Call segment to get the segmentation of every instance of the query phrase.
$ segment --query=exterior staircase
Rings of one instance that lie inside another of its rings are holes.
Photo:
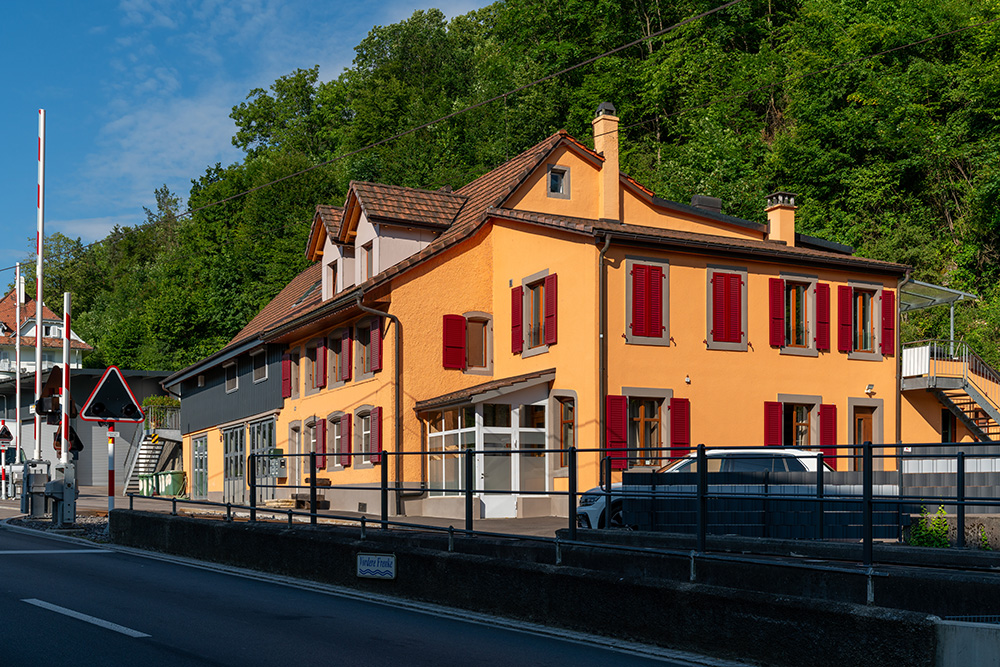
[[[146,413],[143,427],[136,433],[141,437],[137,445],[133,444],[126,463],[126,474],[122,493],[140,493],[139,475],[161,472],[166,460],[168,462],[181,444],[180,425],[180,408],[164,406],[149,406],[143,409]]]
[[[953,413],[980,441],[1000,442],[1000,373],[987,364],[962,341],[939,341],[921,341],[905,345],[903,352],[903,375],[901,387],[902,391],[922,389],[932,392],[943,406]]]
[[[159,472],[158,465],[165,446],[166,441],[154,433],[145,433],[140,443],[133,468],[129,475],[125,486],[124,493],[134,493],[138,494],[140,490],[139,475]]]

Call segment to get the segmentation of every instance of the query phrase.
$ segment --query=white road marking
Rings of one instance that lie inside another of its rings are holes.
[[[0,556],[9,555],[15,555],[62,554],[77,554],[100,553],[114,553],[110,550],[102,549],[66,549],[64,550],[0,550]]]
[[[23,599],[22,602],[71,617],[107,629],[135,638],[144,638],[152,636],[147,634],[101,619],[36,599]]]

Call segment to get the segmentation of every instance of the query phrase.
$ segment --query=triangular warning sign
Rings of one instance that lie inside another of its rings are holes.
[[[143,422],[144,414],[137,400],[125,381],[119,369],[115,366],[111,366],[106,371],[88,398],[79,415],[82,420],[93,421],[113,422],[117,421],[128,422]]]
[[[11,432],[7,426],[4,424],[0,426],[0,443],[9,443],[13,441],[13,436]]]

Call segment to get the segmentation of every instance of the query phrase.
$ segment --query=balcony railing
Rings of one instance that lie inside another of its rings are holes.
[[[972,351],[966,342],[959,340],[925,340],[903,344],[902,378],[927,377],[933,380],[939,378],[956,378],[972,386],[995,406],[1000,406],[1000,372],[993,368]]]
[[[144,428],[148,431],[159,429],[176,430],[180,430],[180,408],[169,406],[147,406],[143,408],[145,416]]]

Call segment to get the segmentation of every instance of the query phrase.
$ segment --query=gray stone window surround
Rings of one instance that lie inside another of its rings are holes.
[[[632,387],[622,386],[622,395],[629,399],[629,404],[627,408],[627,440],[629,448],[635,446],[631,441],[631,399],[657,399],[661,400],[660,411],[660,447],[667,447],[671,441],[671,436],[669,406],[673,396],[673,389],[641,387]],[[670,461],[671,453],[667,451],[661,451],[658,457],[664,461]],[[629,466],[633,467],[640,467],[645,470],[649,470],[650,466]],[[629,457],[635,456],[635,452],[630,452]]]
[[[360,341],[359,332],[366,329],[370,332],[371,326],[378,318],[372,317],[368,317],[356,322],[353,328],[353,336],[352,343],[354,346],[353,361],[353,376],[355,381],[361,381],[373,378],[376,371],[371,371],[362,373],[363,363],[364,347]],[[371,354],[371,343],[369,338],[368,354]]]
[[[301,376],[300,371],[302,355],[300,347],[296,346],[288,350],[290,362],[291,399],[296,399],[300,397],[301,393],[300,387],[301,383]]]
[[[362,452],[363,434],[361,426],[363,417],[370,415],[375,406],[366,404],[356,408],[353,412],[352,429],[352,452],[358,455],[352,457],[352,467],[359,470],[373,468],[374,464],[370,460],[375,444],[374,441],[370,441],[370,448],[364,455],[369,459],[367,462],[363,460]]]
[[[851,280],[847,284],[852,290],[851,318],[852,336],[852,351],[848,352],[848,359],[870,361],[883,361],[881,350],[881,309],[883,285],[879,283]],[[856,327],[853,315],[854,302],[853,297],[853,290],[873,292],[871,316],[873,352],[861,352],[853,350],[853,334]],[[838,327],[839,325],[839,302],[838,304]]]
[[[706,286],[707,290],[706,303],[706,337],[707,349],[711,350],[748,351],[748,314],[747,310],[748,294],[748,269],[743,267],[708,264],[706,268]],[[713,289],[713,276],[717,273],[731,273],[740,274],[742,283],[741,296],[741,326],[742,336],[740,342],[717,342],[712,339],[712,325],[714,296]]]
[[[809,414],[809,433],[810,445],[809,449],[819,449],[820,438],[819,421],[819,410],[820,406],[823,402],[822,396],[816,395],[782,394],[780,392],[775,399],[784,405],[810,405]],[[784,441],[784,410],[783,408],[782,423],[782,441]]]
[[[803,348],[790,346],[786,344],[780,348],[780,354],[789,356],[818,357],[819,353],[816,344],[817,326],[816,293],[818,281],[818,276],[814,275],[792,273],[783,271],[778,276],[785,281],[786,288],[788,283],[806,284],[808,297],[806,317],[806,336],[807,346]],[[785,300],[787,296],[783,294],[783,308],[787,304]],[[831,326],[831,336],[835,331],[835,327]]]
[[[548,197],[550,198],[571,199],[571,190],[570,167],[557,164],[547,164],[545,183],[545,190]],[[561,175],[562,183],[561,191],[555,193],[551,189],[551,178],[553,171]]]
[[[669,288],[670,281],[669,274],[669,260],[656,258],[626,255],[625,262],[626,291],[625,296],[625,339],[627,344],[658,346],[670,347]],[[632,334],[633,282],[633,268],[634,264],[659,266],[663,272],[662,301],[661,305],[663,321],[663,330],[660,336],[636,336]]]
[[[474,375],[482,375],[493,376],[493,345],[494,341],[493,332],[493,316],[489,313],[478,311],[469,311],[462,314],[468,320],[486,321],[485,332],[486,339],[485,343],[486,351],[485,367],[470,368],[466,362],[465,374]]]
[[[550,393],[547,409],[549,426],[548,448],[554,450],[560,448],[561,428],[561,399],[571,399],[574,404],[574,411],[573,426],[578,448],[579,428],[579,412],[580,404],[576,391],[567,389],[553,389]],[[568,467],[560,466],[560,457],[558,453],[554,453],[550,458],[548,467],[549,474],[553,477],[568,477]]]
[[[341,327],[334,330],[326,336],[327,346],[327,389],[333,389],[345,385],[346,381],[342,380],[339,373],[335,361],[334,342],[340,345],[345,327]]]
[[[884,426],[884,400],[871,398],[853,398],[849,397],[848,402],[847,445],[854,447],[863,444],[855,442],[854,433],[854,420],[856,408],[861,407],[873,408],[872,425],[872,443],[879,446],[884,444],[883,430]],[[873,470],[884,470],[884,459],[875,456],[873,463]]]
[[[533,348],[529,347],[530,325],[531,320],[529,286],[542,281],[550,274],[547,268],[523,278],[521,282],[522,288],[522,337],[523,335],[521,358],[527,358],[548,352],[549,346],[544,343]]]
[[[315,379],[316,369],[319,359],[319,352],[320,346],[324,343],[323,338],[316,338],[311,340],[307,343],[305,348],[306,352],[305,359],[307,370],[306,377],[304,382],[305,396],[309,396],[319,393],[323,388],[315,386]],[[315,361],[310,357],[315,355]],[[310,351],[315,350],[314,354]]]
[[[335,423],[339,426],[339,421],[346,413],[338,410],[329,413],[325,418],[327,422],[327,470],[342,470],[346,468],[340,464],[340,458],[339,453],[335,452],[334,447],[335,443],[334,434]]]

